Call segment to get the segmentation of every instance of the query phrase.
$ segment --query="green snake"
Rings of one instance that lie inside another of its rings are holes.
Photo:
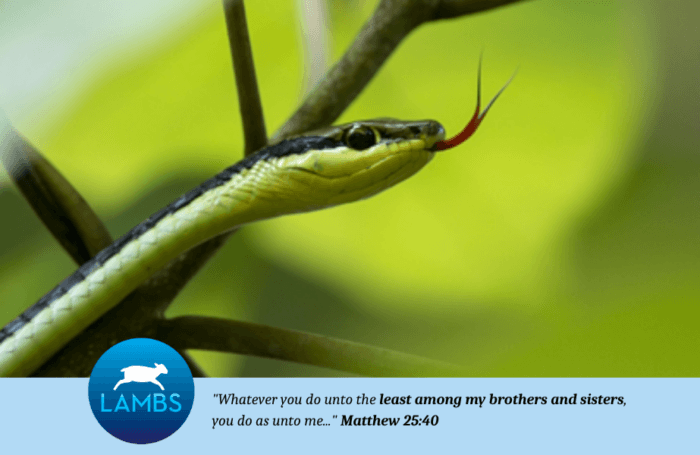
[[[360,121],[319,130],[285,140],[257,151],[203,183],[153,215],[96,255],[0,331],[0,376],[29,376],[73,338],[116,305],[144,281],[178,255],[219,234],[253,222],[293,213],[308,212],[370,197],[408,178],[428,163],[437,151],[453,147],[462,142],[473,133],[507,83],[481,113],[478,100],[476,112],[462,133],[446,141],[444,129],[437,121],[402,121],[387,119]]]

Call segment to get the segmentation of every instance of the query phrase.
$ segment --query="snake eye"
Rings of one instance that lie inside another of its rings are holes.
[[[347,135],[346,140],[347,145],[353,149],[358,150],[364,150],[376,144],[376,137],[374,132],[371,128],[359,126],[360,127],[355,127],[350,130]]]

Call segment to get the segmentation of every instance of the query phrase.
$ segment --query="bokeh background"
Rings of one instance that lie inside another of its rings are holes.
[[[519,73],[472,140],[438,157],[415,177],[372,199],[325,211],[257,223],[240,231],[190,284],[167,313],[214,315],[322,334],[463,364],[476,376],[696,376],[700,374],[698,322],[700,314],[700,32],[697,26],[700,7],[692,2],[535,0],[472,16],[422,26],[407,39],[339,121],[379,117],[438,119],[451,135],[462,127],[473,111],[478,56],[484,49],[483,92],[489,99],[519,65]],[[88,1],[0,0],[0,104],[17,128],[52,161],[88,200],[116,238],[173,198],[242,157],[242,133],[221,5],[215,0]],[[339,57],[375,8],[377,1],[327,0],[324,26],[311,33],[300,1],[247,1],[246,8],[268,130],[272,133],[293,112],[325,58]],[[4,325],[76,268],[47,233],[2,172],[0,176],[0,325]],[[240,356],[194,352],[206,371],[215,376],[323,376],[340,374],[332,370]],[[304,33],[328,37],[327,45],[312,50]]]

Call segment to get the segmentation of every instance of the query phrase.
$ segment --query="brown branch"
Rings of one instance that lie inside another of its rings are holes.
[[[157,338],[179,350],[194,349],[210,350],[289,361],[334,369],[360,375],[373,376],[456,376],[464,372],[456,366],[416,356],[339,339],[296,331],[243,322],[209,317],[186,316],[162,321],[157,332]]]

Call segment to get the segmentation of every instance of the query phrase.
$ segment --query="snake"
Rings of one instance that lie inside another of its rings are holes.
[[[215,236],[254,222],[290,214],[313,211],[367,198],[395,185],[413,175],[430,162],[436,153],[458,146],[474,133],[493,103],[508,85],[510,79],[484,109],[480,111],[481,73],[479,64],[476,111],[462,132],[450,139],[445,139],[445,128],[435,120],[405,121],[385,118],[353,122],[304,133],[265,147],[229,167],[164,207],[87,261],[34,304],[0,330],[0,376],[28,377],[71,340],[122,300],[139,285],[182,253]]]

